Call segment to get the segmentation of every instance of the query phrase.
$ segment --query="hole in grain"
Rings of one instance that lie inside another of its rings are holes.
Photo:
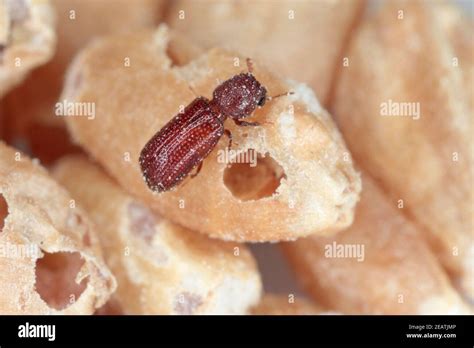
[[[78,285],[76,282],[77,275],[84,263],[79,253],[76,252],[72,253],[67,252],[49,253],[43,251],[44,256],[36,261],[36,290],[42,299],[51,307],[58,310],[64,309],[76,301],[87,286],[87,279],[83,279]]]
[[[170,67],[174,67],[183,65],[180,60],[180,57],[175,48],[173,44],[170,42],[167,47],[166,50],[166,54],[171,61],[171,63]]]
[[[5,222],[6,217],[7,219],[8,213],[8,205],[5,199],[1,193],[0,195],[0,233],[1,231],[2,233]]]
[[[249,149],[245,155],[238,157],[244,159],[250,159],[244,163],[232,163],[224,172],[224,183],[234,196],[242,201],[255,200],[270,196],[275,193],[280,184],[281,179],[285,176],[283,168],[270,156],[267,153],[264,157],[260,153],[255,154],[255,150]]]
[[[166,53],[171,61],[171,67],[178,67],[183,66],[187,64],[197,57],[202,53],[201,49],[191,44],[185,39],[179,35],[172,35],[170,39],[166,48]]]

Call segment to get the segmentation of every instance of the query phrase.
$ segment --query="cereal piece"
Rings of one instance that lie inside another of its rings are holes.
[[[23,149],[40,159],[42,163],[51,163],[63,154],[80,151],[71,144],[64,122],[65,115],[57,108],[56,104],[62,102],[59,98],[62,88],[65,70],[78,50],[95,37],[116,32],[133,32],[141,29],[154,27],[162,14],[164,2],[159,0],[116,0],[108,1],[86,0],[52,0],[57,22],[57,33],[58,39],[56,53],[50,62],[32,72],[23,84],[8,94],[2,102],[3,106],[5,138],[8,143]]]
[[[54,17],[52,9],[47,0],[33,0],[29,1],[21,0],[0,0],[0,97],[13,87],[22,81],[30,70],[44,63],[50,59],[53,53],[56,38],[54,30]]]
[[[346,230],[333,237],[319,237],[313,236],[290,243],[285,243],[283,248],[301,281],[317,301],[326,308],[350,314],[452,314],[467,313],[468,309],[458,293],[453,289],[445,272],[412,223],[403,216],[393,202],[388,200],[372,180],[367,176],[363,176],[363,189],[360,201],[357,206],[354,223]]]
[[[291,301],[290,302],[288,297],[283,295],[265,294],[260,303],[251,310],[251,313],[257,315],[313,315],[320,314],[324,311],[311,301],[301,298],[296,298]]]
[[[467,297],[474,299],[474,237],[473,222],[474,212],[472,170],[473,166],[472,138],[473,130],[472,114],[473,36],[463,21],[454,19],[462,29],[464,36],[451,41],[450,21],[439,24],[439,14],[429,2],[413,1],[389,1],[375,17],[364,24],[350,48],[351,64],[344,69],[338,84],[333,107],[337,120],[354,155],[361,167],[380,181],[384,190],[390,193],[393,200],[402,202],[404,212],[417,223],[426,234],[431,246],[449,272],[455,283],[460,285]]]
[[[116,277],[118,284],[117,292],[113,296],[112,303],[104,313],[122,312],[126,314],[244,314],[250,306],[258,302],[261,290],[261,283],[255,262],[245,246],[211,239],[206,236],[182,228],[153,213],[144,205],[130,196],[103,172],[81,156],[71,156],[60,160],[54,170],[54,175],[90,214],[101,233],[100,237],[107,263]]]
[[[204,162],[200,175],[179,185],[178,189],[160,194],[153,194],[144,181],[138,162],[140,152],[149,139],[183,108],[195,98],[191,89],[209,98],[219,82],[246,70],[245,59],[216,48],[189,62],[171,60],[166,49],[172,47],[171,57],[192,57],[185,41],[168,43],[170,38],[166,26],[160,26],[156,32],[129,36],[118,36],[99,41],[85,49],[76,59],[70,70],[62,98],[79,103],[94,103],[97,117],[93,120],[82,117],[68,118],[67,122],[73,137],[113,175],[123,187],[138,196],[152,208],[167,218],[189,228],[226,240],[243,241],[265,241],[288,240],[313,233],[324,234],[345,227],[351,223],[355,204],[360,190],[360,178],[353,168],[351,158],[338,131],[327,112],[320,107],[312,91],[303,84],[277,79],[254,61],[254,74],[272,96],[290,90],[295,94],[271,100],[247,120],[260,122],[260,127],[239,127],[228,121],[224,126],[232,132],[234,141],[230,152],[227,139],[221,140]],[[124,58],[129,58],[130,66],[124,65]]]
[[[474,31],[474,22],[463,14],[458,7],[450,3],[444,2],[438,2],[434,8],[436,17],[451,46],[454,53],[452,59],[452,63],[460,68],[463,80],[463,85],[466,93],[468,93],[466,98],[469,105],[469,111],[472,115],[474,108],[474,83],[474,41],[472,35]]]
[[[105,303],[116,287],[115,280],[102,259],[99,243],[89,222],[80,209],[76,207],[64,189],[51,179],[43,168],[33,163],[24,155],[0,143],[0,175],[1,213],[3,228],[0,232],[0,314],[91,314]]]
[[[342,65],[340,56],[349,34],[363,7],[365,1],[318,0],[316,5],[313,0],[299,1],[269,1],[265,0],[255,1],[188,1],[178,0],[171,3],[166,19],[172,28],[184,33],[207,48],[218,46],[237,51],[244,56],[248,56],[263,63],[275,72],[310,85],[324,106],[328,100],[333,76],[337,66]]]

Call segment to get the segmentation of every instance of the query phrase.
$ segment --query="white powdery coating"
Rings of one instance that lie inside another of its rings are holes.
[[[286,139],[287,141],[291,141],[296,139],[296,130],[294,126],[294,114],[291,113],[287,111],[283,111],[279,116],[278,119],[279,131],[282,137]]]
[[[309,185],[314,184],[313,189],[304,191],[302,196],[301,203],[305,203],[295,207],[302,210],[302,215],[309,219],[316,221],[323,219],[331,220],[332,219],[330,215],[338,213],[332,209],[331,205],[324,202],[327,199],[333,202],[337,202],[341,201],[340,195],[341,193],[338,183],[334,181],[334,178],[326,171],[324,167],[316,163],[311,172],[310,176],[319,175],[318,181],[313,181],[304,171],[300,171],[299,176],[297,180],[305,180]]]
[[[292,202],[294,206],[305,218],[305,225],[322,221],[329,221],[336,218],[341,213],[340,209],[335,209],[334,206],[346,204],[347,198],[340,186],[344,185],[340,175],[336,175],[332,169],[328,171],[327,166],[332,166],[340,159],[326,153],[325,158],[317,157],[310,163],[305,162],[304,166],[298,161],[292,161],[291,157],[283,161],[288,180],[283,181],[278,190],[281,195]],[[303,107],[306,113],[311,114],[326,125],[335,139],[340,139],[337,129],[332,129],[333,123],[329,115],[320,105],[312,89],[305,84],[286,79],[289,90],[294,93],[288,96],[288,102],[293,103],[298,103],[299,107]],[[294,113],[286,107],[278,116],[277,122],[279,134],[286,144],[292,144],[297,141],[299,136]],[[303,191],[296,198],[291,194],[293,185],[304,182],[311,183],[311,189]],[[303,228],[304,226],[298,225],[293,228]],[[278,156],[271,156],[278,161]],[[315,176],[318,180],[312,180]]]
[[[169,41],[169,28],[165,25],[159,25],[153,34],[153,42],[157,47],[158,48],[162,48],[167,46]]]
[[[227,275],[222,280],[221,284],[215,289],[214,294],[215,297],[213,303],[212,313],[217,315],[222,314],[247,314],[241,309],[252,307],[258,303],[261,291],[261,283],[251,276],[247,277],[246,281],[236,279]]]
[[[421,303],[417,313],[427,315],[431,314],[454,315],[465,314],[469,314],[469,310],[467,308],[463,303],[458,300],[456,296],[451,296],[452,301],[448,301],[446,296],[435,296],[437,297],[432,297]]]
[[[303,83],[300,83],[290,79],[287,79],[286,82],[290,88],[290,91],[294,93],[294,94],[288,96],[290,102],[299,102],[305,105],[307,109],[305,110],[308,112],[316,115],[322,114],[323,109],[315,95],[313,90],[307,85]]]

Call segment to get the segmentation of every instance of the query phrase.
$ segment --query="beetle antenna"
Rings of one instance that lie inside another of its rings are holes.
[[[292,91],[288,91],[290,92],[285,92],[274,96],[270,96],[266,98],[266,99],[270,101],[270,100],[275,99],[280,97],[285,96],[293,95],[295,93]]]

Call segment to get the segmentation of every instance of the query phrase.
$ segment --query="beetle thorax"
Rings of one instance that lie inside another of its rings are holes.
[[[231,78],[225,81],[216,88],[213,94],[213,98],[212,102],[225,117],[229,117],[237,119],[244,118],[250,116],[257,107],[264,104],[266,96],[266,90],[255,78],[251,73],[242,74],[242,73]]]

